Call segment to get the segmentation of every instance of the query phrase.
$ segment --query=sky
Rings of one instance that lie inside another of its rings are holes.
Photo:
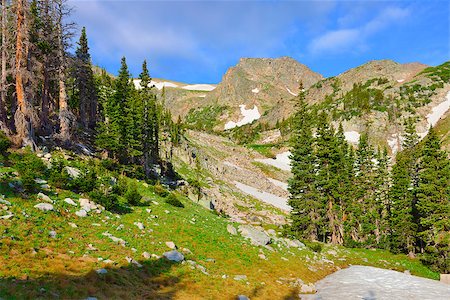
[[[241,57],[271,57],[290,56],[326,77],[333,76],[372,60],[391,59],[399,63],[420,62],[430,65],[437,65],[450,60],[450,2],[437,0],[401,1],[341,1],[335,0],[261,1],[173,1],[69,0],[69,5],[75,7],[71,17],[77,23],[79,32],[84,25],[87,32],[92,62],[117,75],[121,57],[125,56],[129,69],[135,78],[139,75],[143,59],[147,60],[151,77],[190,83],[219,83],[228,68],[237,64]],[[78,31],[74,40],[74,48],[79,36]]]

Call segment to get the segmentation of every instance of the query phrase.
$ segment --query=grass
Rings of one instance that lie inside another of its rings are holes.
[[[275,158],[275,151],[280,148],[280,145],[276,144],[248,144],[250,145],[245,145],[249,148],[256,151],[264,156],[268,158]]]
[[[379,250],[350,249],[326,245],[320,254],[308,249],[287,248],[277,242],[271,245],[275,251],[252,245],[239,235],[235,236],[229,234],[226,229],[229,221],[178,194],[185,207],[179,208],[166,204],[163,198],[155,194],[152,187],[137,181],[140,194],[152,200],[149,206],[133,207],[130,213],[120,215],[105,211],[99,214],[91,213],[87,218],[79,218],[73,213],[78,209],[62,201],[66,196],[77,200],[81,196],[63,189],[44,192],[54,200],[55,211],[42,212],[34,208],[38,201],[35,194],[27,196],[14,193],[7,184],[13,178],[2,174],[14,172],[14,168],[1,167],[0,193],[12,204],[9,209],[15,216],[8,220],[0,219],[0,297],[4,299],[81,299],[90,296],[100,299],[232,299],[242,293],[253,299],[291,299],[298,292],[289,284],[299,277],[305,282],[314,282],[336,270],[352,264],[367,264],[401,271],[408,269],[413,274],[436,279],[437,275],[425,267],[416,259]],[[209,275],[205,275],[197,269],[191,269],[190,264],[176,264],[158,258],[143,259],[143,252],[159,255],[170,250],[164,243],[171,240],[181,249],[186,248],[191,251],[184,256],[205,267]],[[121,246],[105,236],[105,231],[126,241],[126,247]],[[142,264],[142,269],[130,263],[125,258],[130,257]],[[240,274],[248,276],[248,281],[237,281],[232,278]],[[101,268],[107,269],[107,274],[101,275],[94,271]],[[140,230],[134,222],[142,222],[146,229]],[[51,238],[48,233],[53,230],[57,232],[56,238]],[[268,260],[258,258],[260,252],[264,253]],[[104,264],[106,259],[113,260],[114,264]],[[77,227],[73,228],[69,223],[74,223]],[[89,244],[97,250],[90,250]]]

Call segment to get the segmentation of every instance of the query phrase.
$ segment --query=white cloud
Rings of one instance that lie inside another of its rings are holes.
[[[311,54],[322,54],[327,52],[332,53],[340,53],[350,51],[367,50],[368,48],[366,44],[368,38],[377,33],[402,20],[410,15],[410,10],[396,7],[388,7],[383,10],[377,15],[369,21],[353,28],[347,28],[332,30],[330,30],[315,38],[308,44],[308,49]]]

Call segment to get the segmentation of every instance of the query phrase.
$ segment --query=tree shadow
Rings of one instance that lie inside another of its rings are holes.
[[[172,276],[168,274],[174,263],[164,259],[149,260],[137,262],[143,266],[138,268],[137,264],[131,264],[119,267],[109,266],[104,266],[105,274],[98,274],[98,269],[90,271],[83,275],[74,275],[51,273],[43,272],[39,274],[30,274],[34,278],[29,278],[25,275],[21,278],[2,278],[0,273],[0,299],[85,299],[89,297],[94,297],[98,299],[162,299],[166,300],[173,299],[180,288],[180,277]]]

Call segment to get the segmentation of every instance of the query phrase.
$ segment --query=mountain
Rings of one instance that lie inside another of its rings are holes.
[[[273,143],[278,137],[278,141],[286,140],[278,131],[284,120],[289,119],[295,109],[293,99],[297,94],[300,80],[306,92],[306,99],[316,111],[324,111],[329,114],[336,127],[342,122],[348,142],[356,144],[361,133],[371,131],[371,143],[377,146],[388,147],[391,153],[396,153],[401,146],[403,130],[403,124],[407,118],[414,117],[417,121],[416,126],[417,132],[421,137],[425,136],[430,125],[434,127],[449,108],[450,98],[449,94],[450,88],[448,77],[450,66],[448,62],[436,67],[430,67],[420,63],[398,63],[391,60],[374,60],[333,77],[324,78],[292,58],[282,57],[277,59],[257,58],[242,58],[236,66],[229,68],[218,86],[209,92],[199,93],[188,93],[175,88],[166,91],[167,105],[175,115],[181,115],[191,128],[218,132],[244,126],[253,128],[253,136],[257,133]],[[266,130],[272,132],[260,133]]]

